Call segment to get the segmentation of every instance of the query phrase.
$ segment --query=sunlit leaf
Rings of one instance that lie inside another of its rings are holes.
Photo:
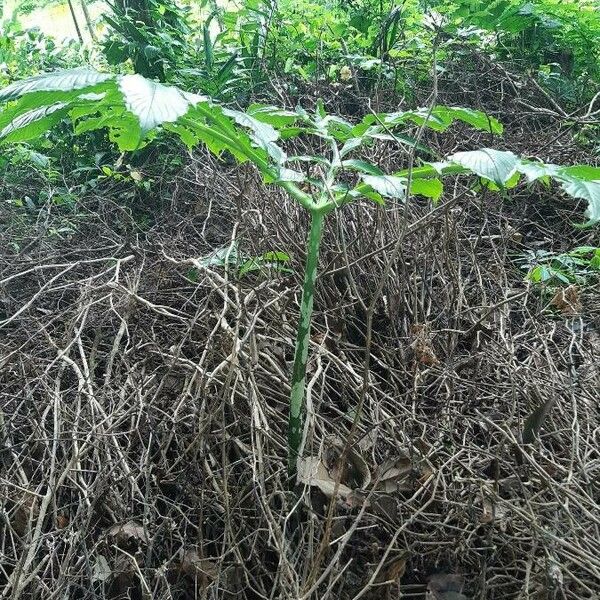
[[[513,176],[517,169],[520,160],[511,152],[493,149],[485,148],[480,150],[455,153],[448,158],[448,162],[458,164],[468,169],[474,173],[499,185],[502,186]]]
[[[561,177],[561,187],[566,193],[573,197],[586,200],[588,204],[585,214],[588,220],[586,226],[592,225],[600,222],[600,181],[587,181],[582,179],[578,179],[574,177]]]
[[[420,195],[429,198],[435,201],[439,200],[443,192],[443,183],[438,179],[425,179],[415,178],[411,180],[410,188],[411,194]]]
[[[42,74],[19,81],[13,83],[0,91],[0,102],[15,99],[24,95],[36,92],[49,91],[57,91],[70,92],[81,89],[91,87],[99,83],[112,79],[114,76],[110,74],[106,74],[85,68],[76,68],[78,69],[63,70]]]
[[[124,98],[126,108],[138,118],[142,132],[145,133],[166,122],[174,122],[186,113],[190,107],[207,99],[200,96],[183,92],[177,88],[164,85],[147,79],[138,74],[122,76],[119,80],[119,88]]]
[[[362,178],[364,183],[383,196],[400,199],[404,198],[406,188],[404,179],[390,175],[381,175],[377,176],[371,175],[363,175]]]

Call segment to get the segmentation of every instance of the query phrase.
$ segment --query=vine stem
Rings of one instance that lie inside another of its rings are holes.
[[[311,223],[307,241],[307,254],[300,310],[300,318],[297,333],[291,387],[288,433],[288,470],[291,477],[296,474],[297,462],[300,447],[302,442],[306,376],[306,370],[310,340],[310,335],[315,285],[317,276],[318,258],[325,217],[324,212],[317,210],[313,210],[309,213],[311,217]]]

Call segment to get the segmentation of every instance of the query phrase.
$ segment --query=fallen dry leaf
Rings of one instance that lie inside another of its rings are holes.
[[[333,497],[335,486],[335,480],[330,474],[327,468],[319,456],[310,456],[298,460],[297,477],[298,482],[311,486],[317,487],[329,498]],[[351,488],[340,482],[338,489],[338,495],[345,498],[349,497],[352,492]]]
[[[69,523],[69,519],[66,515],[62,514],[58,514],[56,518],[56,525],[58,529],[63,529],[67,527]]]
[[[22,538],[29,530],[31,524],[34,523],[39,514],[39,504],[37,496],[31,493],[23,492],[19,498],[12,498],[15,506],[10,517],[10,523],[15,533]]]
[[[329,436],[325,441],[325,448],[323,454],[323,462],[332,478],[335,480],[339,477],[341,482],[352,488],[359,488],[363,489],[369,486],[371,479],[370,469],[361,454],[353,448],[348,448],[345,455],[345,465],[340,465],[341,457],[345,449],[345,442],[340,438],[336,436]]]
[[[112,571],[106,557],[102,555],[98,555],[94,564],[92,568],[92,581],[99,581],[104,582],[112,575]]]
[[[199,579],[204,588],[211,582],[217,579],[218,575],[218,568],[214,561],[200,556],[197,549],[193,548],[187,548],[183,553],[179,568],[182,573],[190,577]]]
[[[386,562],[378,575],[375,582],[381,584],[386,583],[392,583],[400,580],[406,571],[406,567],[409,556],[408,552],[404,552],[398,556],[396,556]]]
[[[413,468],[412,461],[406,454],[392,459],[388,459],[378,467],[376,479],[378,482],[376,487],[380,490],[390,493],[398,491],[411,491],[413,488],[410,478]]]
[[[135,521],[130,521],[123,524],[116,524],[109,528],[107,532],[107,536],[113,539],[114,543],[119,547],[125,548],[133,545],[137,546],[141,544],[147,544],[149,540],[143,526]]]
[[[411,345],[415,353],[415,356],[417,363],[427,366],[432,366],[438,364],[439,360],[436,355],[432,345],[431,337],[428,329],[426,325],[416,324],[411,327],[413,336],[415,338]]]
[[[550,305],[556,307],[564,316],[573,316],[581,313],[582,307],[580,299],[579,287],[575,285],[571,285],[565,288],[559,288],[551,300]]]

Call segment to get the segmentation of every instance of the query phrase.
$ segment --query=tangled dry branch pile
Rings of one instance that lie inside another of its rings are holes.
[[[550,306],[552,298],[526,284],[516,258],[525,247],[559,247],[567,239],[585,242],[593,233],[573,230],[569,222],[580,217],[575,203],[522,188],[506,201],[491,193],[471,193],[460,180],[432,215],[426,203],[413,201],[403,229],[404,206],[349,206],[331,221],[325,238],[308,385],[309,414],[301,484],[290,492],[285,468],[288,381],[299,292],[297,275],[266,270],[239,277],[233,264],[228,269],[201,260],[218,248],[257,256],[274,249],[291,254],[293,269],[303,258],[303,216],[276,191],[264,188],[244,169],[231,172],[199,154],[172,187],[172,204],[143,232],[123,207],[104,197],[82,200],[76,231],[69,239],[39,235],[57,215],[50,208],[45,221],[25,230],[16,220],[4,220],[1,263],[0,412],[1,465],[0,588],[1,598],[317,598],[324,599],[393,598],[597,598],[600,587],[600,409],[600,316],[597,286],[579,290],[571,305]],[[365,400],[356,438],[343,468],[336,462],[361,396],[365,350],[365,312],[400,235],[401,251],[377,303]],[[526,146],[531,156],[561,130],[547,119],[542,137],[537,115],[519,120],[520,135],[509,136],[506,143]],[[526,429],[526,417],[553,401],[538,438]],[[470,141],[430,136],[446,152]],[[380,163],[401,160],[387,148],[378,148]]]

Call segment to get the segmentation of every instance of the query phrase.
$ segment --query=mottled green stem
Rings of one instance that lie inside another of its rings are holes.
[[[325,217],[324,213],[314,209],[311,213],[311,225],[307,245],[307,254],[298,328],[297,333],[291,388],[288,436],[288,466],[291,477],[295,474],[299,450],[302,441],[306,379],[306,369],[310,339],[310,332],[319,250]]]

